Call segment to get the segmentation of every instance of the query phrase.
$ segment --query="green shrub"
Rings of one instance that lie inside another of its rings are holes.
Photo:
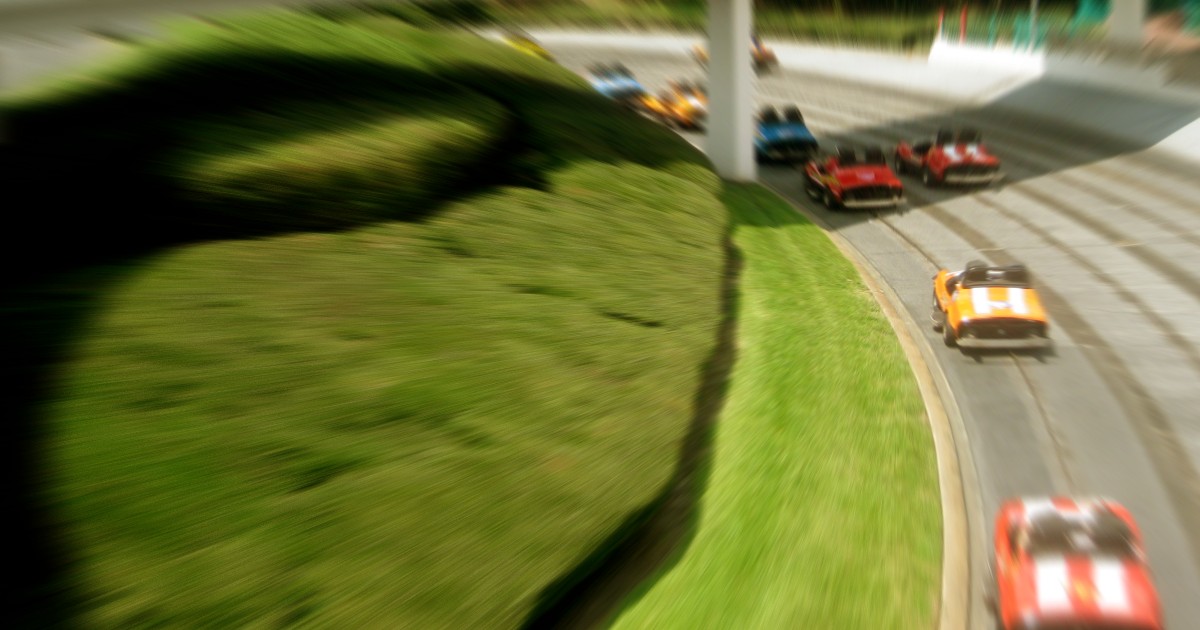
[[[675,467],[706,359],[715,345],[727,217],[705,157],[669,131],[617,108],[563,68],[471,35],[425,32],[388,17],[339,22],[279,13],[226,20],[222,26],[179,26],[180,40],[144,50],[118,68],[27,95],[8,106],[18,115],[26,192],[39,192],[41,205],[9,236],[38,244],[42,263],[68,261],[75,269],[38,290],[70,294],[71,319],[54,310],[65,300],[32,299],[15,331],[43,331],[41,321],[88,321],[87,327],[56,330],[20,356],[47,356],[62,346],[72,350],[54,370],[55,391],[35,406],[45,412],[50,466],[55,472],[49,494],[78,562],[70,580],[86,625],[100,627],[293,625],[443,628],[518,627],[549,588],[660,497]],[[122,260],[120,283],[90,255]]]
[[[260,112],[187,127],[184,154],[169,160],[180,165],[174,178],[180,183],[181,199],[199,207],[202,218],[224,224],[248,224],[260,230],[272,228],[325,229],[391,219],[412,220],[430,209],[432,203],[489,177],[496,153],[513,127],[510,114],[495,101],[466,92],[449,91],[441,98],[408,98],[392,102],[358,102],[300,104],[273,112]],[[359,128],[291,135],[299,118],[314,120],[333,119],[350,111],[365,120]]]

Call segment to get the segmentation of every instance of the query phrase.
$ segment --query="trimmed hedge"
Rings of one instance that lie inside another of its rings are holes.
[[[15,333],[27,341],[20,360],[39,365],[53,355],[50,398],[30,401],[45,417],[46,442],[19,450],[50,453],[52,507],[78,560],[66,577],[82,622],[94,627],[295,625],[444,628],[518,627],[574,568],[659,498],[674,470],[706,360],[716,344],[727,213],[718,198],[720,183],[701,154],[669,131],[615,106],[566,69],[472,35],[419,30],[390,18],[363,18],[350,24],[278,12],[210,25],[180,24],[175,42],[141,49],[122,66],[11,101],[28,193],[41,192],[39,211],[22,213],[8,238],[38,245],[30,264],[70,269],[33,287]],[[87,327],[45,328],[68,318]]]
[[[394,103],[378,102],[298,105],[273,112],[263,112],[187,127],[185,149],[180,152],[177,178],[181,183],[181,197],[203,209],[200,214],[211,222],[249,224],[259,229],[288,226],[298,229],[324,229],[388,219],[415,219],[429,209],[430,201],[450,196],[456,189],[490,177],[498,151],[512,132],[512,115],[496,101],[470,93],[458,94],[449,91],[440,99],[407,98]],[[334,121],[351,108],[366,120],[358,128],[296,136],[277,133],[298,118]]]

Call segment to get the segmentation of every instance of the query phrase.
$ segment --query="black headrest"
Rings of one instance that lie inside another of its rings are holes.
[[[855,165],[858,161],[856,152],[853,147],[838,146],[837,149],[837,157],[839,164],[844,166],[849,165]]]
[[[1073,532],[1079,531],[1079,527],[1061,516],[1056,514],[1048,514],[1040,516],[1030,524],[1028,529],[1030,545],[1036,548],[1068,548],[1072,546],[1070,537]]]
[[[1027,268],[1021,264],[989,267],[976,261],[972,261],[963,272],[962,279],[962,286],[967,287],[985,285],[1006,285],[1018,287],[1026,287],[1031,286],[1031,277]]]
[[[1092,537],[1099,546],[1105,543],[1111,544],[1132,542],[1133,533],[1127,523],[1117,515],[1107,510],[1097,514],[1095,523],[1092,532]]]
[[[790,122],[794,122],[803,123],[804,119],[800,110],[798,107],[793,105],[788,107],[783,110],[783,114],[785,119]]]
[[[865,163],[872,164],[886,164],[885,151],[879,147],[870,147],[865,150]]]
[[[954,141],[955,135],[952,129],[938,129],[935,139],[935,143],[939,145],[950,143]]]
[[[776,123],[780,121],[780,115],[774,106],[766,106],[760,109],[759,117],[760,121],[766,123]]]

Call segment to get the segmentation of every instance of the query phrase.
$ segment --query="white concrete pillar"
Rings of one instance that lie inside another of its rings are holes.
[[[758,179],[753,147],[755,130],[754,121],[754,71],[751,53],[752,11],[752,0],[709,0],[709,49],[708,84],[709,106],[706,144],[708,155],[719,175],[727,180],[748,182]]]
[[[1144,25],[1146,20],[1148,0],[1111,0],[1111,9],[1107,23],[1109,40],[1117,43],[1141,46],[1144,42]]]

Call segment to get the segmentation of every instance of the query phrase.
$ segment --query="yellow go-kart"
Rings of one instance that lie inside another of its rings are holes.
[[[752,35],[752,53],[753,63],[756,71],[770,71],[777,67],[779,63],[775,52],[763,44],[760,38],[756,35]],[[694,58],[703,66],[707,66],[709,58],[708,52],[705,46],[698,44],[693,47],[692,52]]]
[[[505,42],[511,46],[527,54],[545,59],[549,61],[555,61],[554,57],[539,43],[527,34],[516,30],[509,30],[503,37]]]

